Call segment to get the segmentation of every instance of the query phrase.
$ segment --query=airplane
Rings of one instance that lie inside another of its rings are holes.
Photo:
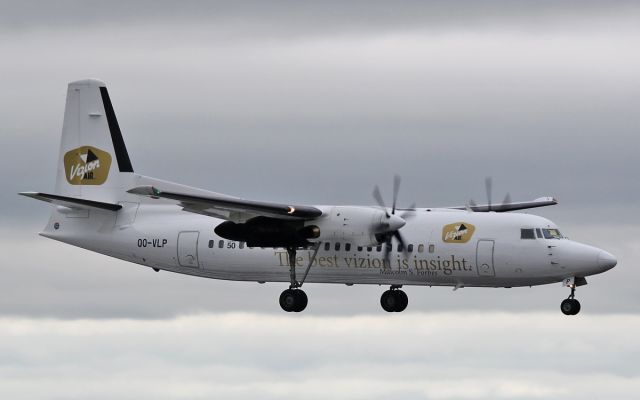
[[[402,286],[430,286],[504,288],[560,283],[571,290],[569,296],[560,303],[564,315],[577,315],[581,307],[575,296],[576,287],[587,284],[586,277],[604,272],[616,266],[617,260],[613,255],[599,248],[569,240],[552,221],[539,216],[512,212],[557,204],[555,199],[548,197],[522,202],[511,202],[509,195],[502,204],[477,205],[472,201],[463,206],[439,208],[421,207],[397,208],[400,177],[395,177],[392,207],[386,207],[378,186],[373,190],[376,206],[306,205],[248,200],[137,174],[133,168],[105,83],[94,78],[71,82],[68,86],[54,193],[24,192],[18,194],[51,203],[54,207],[41,236],[154,269],[220,280],[289,283],[278,299],[281,307],[286,312],[302,312],[308,304],[308,298],[302,287],[304,283],[367,284],[390,287],[381,294],[380,305],[386,312],[402,312],[409,303]]]

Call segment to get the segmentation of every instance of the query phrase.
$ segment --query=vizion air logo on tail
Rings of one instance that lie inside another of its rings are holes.
[[[102,185],[107,179],[111,163],[111,157],[109,153],[91,146],[84,146],[68,151],[64,156],[65,175],[68,182],[73,185]]]

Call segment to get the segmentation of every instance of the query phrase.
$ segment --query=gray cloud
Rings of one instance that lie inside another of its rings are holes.
[[[134,2],[114,1],[107,4],[99,1],[60,1],[55,3],[36,1],[14,2],[2,1],[0,23],[4,31],[22,31],[85,28],[98,25],[118,27],[154,23],[166,25],[195,24],[206,24],[235,36],[302,37],[317,35],[337,35],[393,31],[400,29],[474,29],[497,25],[518,29],[542,30],[551,27],[591,27],[595,24],[614,25],[624,24],[637,28],[636,20],[639,10],[637,3],[630,1],[538,1],[534,3],[526,1],[460,1],[453,3],[442,1],[402,1],[391,4],[384,1],[319,2],[286,0],[266,3],[259,1],[187,1],[179,2],[146,0]]]

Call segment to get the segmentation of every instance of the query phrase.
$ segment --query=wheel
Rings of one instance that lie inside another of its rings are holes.
[[[388,312],[394,312],[396,307],[397,299],[393,292],[394,291],[388,290],[381,295],[380,303],[383,309]]]
[[[380,301],[382,307],[385,311],[390,312],[401,312],[405,310],[408,304],[408,298],[405,292],[401,290],[386,290],[382,295]]]
[[[567,299],[563,300],[560,307],[563,314],[568,315],[574,315],[578,314],[581,308],[579,301],[575,299]]]
[[[404,291],[400,290],[397,290],[393,292],[393,294],[396,298],[396,306],[394,310],[396,312],[401,312],[405,310],[408,304],[408,297]]]
[[[299,312],[303,311],[306,307],[308,302],[308,298],[305,292],[299,289],[287,289],[281,293],[279,300],[280,305],[283,310],[287,312]]]
[[[287,289],[282,292],[279,299],[279,302],[282,309],[287,312],[291,312],[295,310],[297,303],[296,301],[297,297],[294,289]]]
[[[296,312],[300,312],[303,311],[306,307],[308,303],[308,298],[306,294],[303,290],[299,289],[298,290],[294,290],[296,298],[296,308],[292,311]]]

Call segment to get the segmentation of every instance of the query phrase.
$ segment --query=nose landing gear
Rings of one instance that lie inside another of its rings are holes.
[[[570,287],[571,289],[571,293],[569,297],[561,302],[560,308],[563,314],[568,315],[575,315],[579,313],[581,308],[579,301],[575,297],[575,289],[576,285],[572,284]]]
[[[381,297],[380,302],[383,309],[388,312],[401,312],[405,310],[408,304],[408,298],[405,292],[400,289],[402,285],[392,285],[390,289],[384,292]]]

